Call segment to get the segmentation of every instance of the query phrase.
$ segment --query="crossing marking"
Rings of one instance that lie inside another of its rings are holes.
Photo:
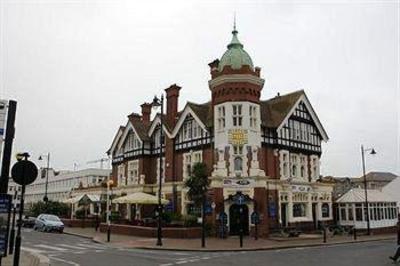
[[[56,247],[55,246],[51,246],[43,244],[38,244],[40,245],[36,245],[36,247],[39,247],[52,250],[59,251],[68,251],[68,249]]]
[[[66,244],[57,244],[57,246],[60,246],[73,249],[82,250],[87,250],[87,248],[75,246]]]

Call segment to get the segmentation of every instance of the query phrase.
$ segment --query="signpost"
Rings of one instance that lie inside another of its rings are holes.
[[[258,212],[254,211],[251,215],[251,223],[255,225],[255,240],[258,240],[258,225],[260,222],[260,217]]]
[[[7,194],[0,194],[0,266],[2,257],[6,257],[7,255],[8,242],[10,218],[11,204],[12,200],[12,196]]]
[[[225,227],[227,223],[227,218],[228,218],[226,213],[225,212],[221,212],[219,215],[219,219],[221,228],[222,238],[225,238]]]
[[[30,184],[34,182],[38,174],[38,170],[36,166],[32,161],[28,161],[29,155],[28,153],[24,153],[19,156],[23,158],[13,165],[11,172],[11,175],[13,179],[17,184],[21,185],[21,196],[19,212],[19,216],[17,232],[15,248],[14,261],[14,266],[19,266],[20,253],[21,249],[21,232],[24,203],[25,186]]]

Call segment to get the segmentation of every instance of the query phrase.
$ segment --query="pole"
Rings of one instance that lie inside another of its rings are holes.
[[[110,180],[108,180],[107,185],[107,204],[106,202],[107,208],[106,216],[107,228],[107,242],[110,242],[111,229],[110,222],[110,189]]]
[[[202,237],[201,241],[202,245],[201,243],[202,248],[205,248],[205,199],[203,199],[202,204]]]
[[[243,245],[243,218],[242,220],[243,212],[243,208],[244,207],[240,206],[240,219],[239,217],[240,223],[240,246],[242,249]]]
[[[13,141],[15,132],[15,118],[16,114],[17,102],[12,100],[10,100],[8,104],[8,112],[7,117],[6,132],[4,141],[4,145],[2,165],[0,183],[0,193],[8,193],[8,186],[10,167],[12,148]]]
[[[325,224],[323,224],[323,243],[327,243],[327,227],[326,229]]]
[[[162,246],[162,216],[161,218],[162,210],[161,198],[162,188],[162,155],[163,147],[162,149],[163,143],[163,122],[164,111],[163,113],[164,105],[164,97],[165,96],[161,95],[161,105],[160,130],[160,144],[159,165],[159,179],[158,200],[158,224],[157,237],[157,241],[156,245],[158,246]]]
[[[258,224],[256,221],[255,226],[255,240],[258,240]]]
[[[367,216],[367,234],[369,235],[371,234],[370,227],[370,218],[369,209],[368,198],[367,181],[366,172],[365,161],[365,157],[364,153],[365,151],[363,145],[361,145],[361,147],[362,163],[364,182],[365,200],[366,209],[367,213],[366,218]]]
[[[47,210],[48,194],[48,180],[49,168],[50,156],[50,152],[48,152],[47,157],[47,162],[46,177],[45,190],[45,194],[44,199],[43,199],[46,204],[46,212]]]
[[[22,185],[21,194],[21,198],[19,212],[19,220],[17,224],[17,233],[15,247],[14,262],[14,266],[19,266],[20,253],[21,247],[21,232],[22,220],[24,205],[24,199],[25,189],[25,185]]]
[[[10,234],[9,250],[9,254],[12,255],[14,250],[14,246],[15,232],[15,227],[16,209],[17,191],[16,189],[14,196],[13,213],[12,220],[12,224]]]

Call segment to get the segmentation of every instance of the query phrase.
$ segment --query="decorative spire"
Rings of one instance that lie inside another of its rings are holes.
[[[232,39],[230,43],[227,47],[228,49],[235,48],[243,48],[243,46],[238,39],[237,35],[238,33],[237,29],[236,28],[236,11],[234,14],[234,21],[232,35]]]

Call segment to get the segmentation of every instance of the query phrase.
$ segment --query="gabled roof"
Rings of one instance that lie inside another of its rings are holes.
[[[296,103],[304,94],[304,90],[300,90],[284,95],[275,97],[265,101],[260,101],[261,109],[261,114],[262,124],[267,127],[273,128],[277,128],[281,125]]]
[[[149,141],[150,139],[147,134],[148,130],[149,130],[150,126],[145,124],[140,120],[132,117],[130,115],[129,120],[130,124],[131,123],[135,130],[139,138],[143,141]]]
[[[111,154],[113,150],[118,143],[119,140],[122,135],[122,134],[125,129],[125,127],[124,126],[120,126],[115,135],[113,139],[113,141],[110,148],[108,149],[106,153],[109,154]]]
[[[346,193],[337,200],[338,203],[364,203],[365,201],[365,190],[363,189],[357,188],[353,188]],[[368,197],[368,201],[371,202],[396,202],[396,198],[395,200],[391,195],[384,193],[379,190],[374,190],[370,189],[372,190],[367,190]]]
[[[211,107],[211,102],[209,102],[202,104],[198,104],[190,102],[187,103],[187,104],[201,121],[206,127],[212,127],[213,125],[213,111]]]
[[[261,113],[262,125],[266,127],[280,129],[290,117],[299,103],[302,101],[305,105],[313,120],[323,140],[326,141],[328,140],[328,136],[320,121],[313,108],[304,91],[305,90],[300,90],[284,95],[275,97],[266,101],[261,101]]]

